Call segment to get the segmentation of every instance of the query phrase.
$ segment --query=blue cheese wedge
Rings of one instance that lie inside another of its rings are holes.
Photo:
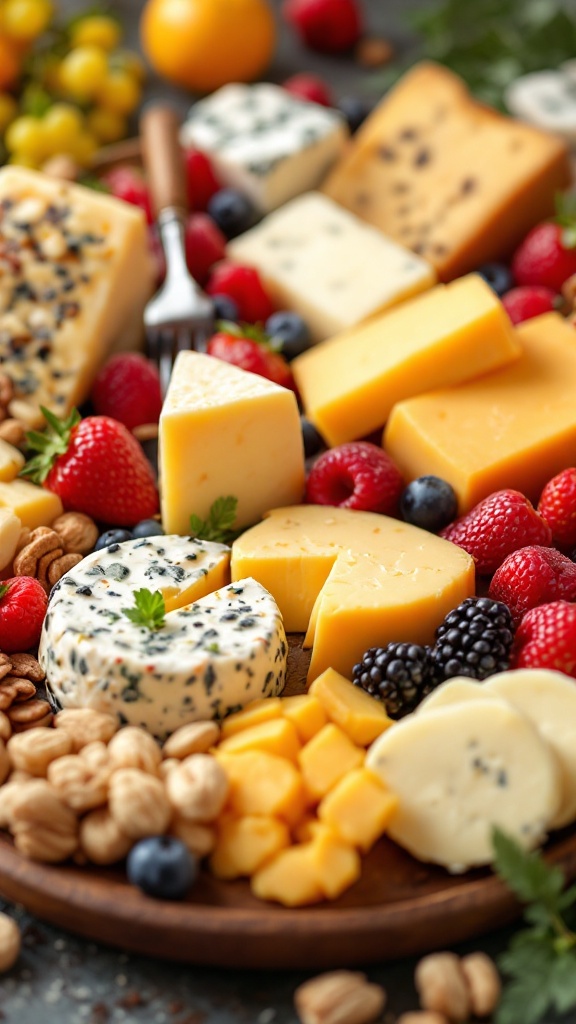
[[[505,103],[512,114],[540,128],[560,134],[572,145],[576,144],[576,72],[569,67],[563,69],[538,71],[522,76],[511,83],[505,92]]]
[[[344,119],[339,113],[316,104],[296,99],[280,87],[272,84],[261,83],[252,85],[230,84],[193,106],[181,131],[181,140],[184,146],[197,148],[210,156],[218,175],[224,183],[247,193],[262,212],[272,210],[296,195],[318,186],[344,150],[348,135]]]
[[[186,722],[222,716],[254,699],[278,694],[284,686],[287,648],[280,612],[270,593],[252,579],[228,584],[229,548],[186,537],[169,536],[128,542],[91,554],[60,580],[52,595],[41,638],[39,657],[46,673],[48,690],[60,707],[88,707],[115,714],[122,723],[140,725],[161,739]],[[167,611],[163,627],[154,630],[133,623],[123,611],[134,606],[134,592],[141,588],[163,591]]]

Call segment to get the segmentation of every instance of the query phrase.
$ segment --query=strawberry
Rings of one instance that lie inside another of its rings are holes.
[[[516,633],[511,662],[511,668],[542,668],[556,670],[576,678],[576,604],[563,601],[556,602],[539,606],[528,611],[524,616]]]
[[[501,490],[486,497],[466,514],[443,529],[439,535],[465,549],[474,559],[478,573],[486,575],[493,574],[511,552],[530,545],[550,546],[552,537],[550,528],[524,495],[514,490]]]
[[[368,511],[391,515],[397,515],[400,496],[404,487],[402,476],[392,459],[378,446],[368,442],[351,442],[327,451],[318,457],[308,476],[305,499],[310,503]]]
[[[158,512],[159,502],[152,469],[137,441],[123,424],[107,416],[92,416],[82,419],[76,409],[62,422],[48,410],[42,408],[48,427],[44,433],[30,432],[27,436],[29,447],[38,452],[25,466],[22,474],[59,495],[66,509],[84,513],[104,523],[122,526],[132,526],[144,519],[150,518]]]
[[[38,644],[48,604],[47,594],[38,580],[28,576],[18,576],[5,580],[0,586],[0,649],[7,653],[24,652]]]
[[[238,307],[240,320],[251,323],[264,322],[275,312],[275,306],[266,291],[258,273],[254,268],[240,265],[227,261],[223,261],[213,268],[206,290],[209,295],[223,294],[234,300]]]
[[[226,252],[226,239],[211,217],[204,213],[194,213],[187,218],[185,228],[185,237],[186,257],[188,268],[193,276],[201,285],[205,285],[210,275],[211,268],[218,262],[224,259]]]
[[[513,258],[512,270],[518,285],[543,285],[559,293],[567,279],[576,273],[576,201],[573,196],[560,196],[557,202],[557,214],[556,221],[543,222],[532,229],[518,248]]]
[[[490,597],[507,605],[511,611],[515,624],[519,622],[525,612],[534,607],[561,599],[569,601],[576,601],[576,564],[554,548],[538,546],[530,546],[519,549],[508,556],[494,574],[489,591]]]
[[[320,52],[337,53],[351,49],[358,40],[362,31],[362,16],[358,0],[284,0],[282,11],[284,18],[295,28],[305,45]]]
[[[283,88],[293,96],[303,100],[313,102],[328,107],[333,106],[333,100],[330,88],[319,76],[308,73],[300,73],[292,76],[283,83]]]
[[[110,358],[96,377],[91,394],[92,403],[97,414],[111,417],[121,422],[130,430],[143,424],[158,423],[162,406],[162,399],[159,375],[155,364],[138,353],[120,353]]]
[[[244,325],[240,326],[232,323],[224,322],[219,325],[222,329],[210,338],[207,347],[207,354],[232,364],[263,377],[289,389],[295,390],[295,383],[287,361],[273,349],[267,336],[257,329]]]
[[[113,196],[138,207],[144,211],[148,223],[151,224],[154,220],[149,192],[142,174],[134,168],[126,165],[117,167],[108,172],[104,179],[104,183],[110,190]]]
[[[570,548],[576,546],[576,468],[571,467],[564,470],[549,481],[543,489],[538,506],[538,511],[551,528],[554,543],[563,548]]]
[[[204,212],[211,197],[223,187],[217,177],[208,156],[199,150],[187,149],[184,153],[187,181],[188,202],[191,210]]]
[[[538,285],[514,287],[502,297],[502,303],[512,323],[517,324],[547,312],[554,311],[556,307],[557,294],[549,288]]]

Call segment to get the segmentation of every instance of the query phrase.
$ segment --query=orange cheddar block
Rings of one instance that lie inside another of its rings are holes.
[[[576,449],[576,336],[574,328],[557,314],[549,313],[523,323],[516,331],[523,348],[523,356],[514,365],[458,388],[434,392],[399,404],[394,408],[384,435],[384,445],[407,480],[426,474],[434,474],[450,482],[458,495],[460,512],[465,512],[490,493],[503,488],[517,488],[536,502],[545,482],[564,468],[574,464]]]
[[[288,907],[304,906],[321,901],[325,896],[320,884],[315,850],[312,842],[295,846],[282,851],[270,862],[253,875],[251,882],[252,893],[259,899],[278,902]]]
[[[242,753],[253,750],[266,752],[292,761],[296,760],[300,748],[300,744],[295,726],[285,717],[262,722],[236,733],[221,742],[219,748],[221,752],[230,754],[237,753]]]
[[[253,750],[242,753],[226,754],[216,750],[216,757],[226,771],[231,786],[227,806],[229,811],[236,816],[253,815],[276,816],[294,827],[304,814],[307,806],[307,799],[301,774],[291,762],[283,758],[260,751]]]
[[[384,425],[395,403],[433,389],[459,384],[512,362],[520,356],[521,350],[508,318],[497,296],[478,275],[470,275],[447,286],[441,285],[365,323],[313,347],[293,361],[292,366],[308,418],[314,423],[332,447],[362,437]]]
[[[327,669],[313,682],[309,692],[319,700],[330,720],[341,728],[356,745],[367,746],[394,723],[387,715],[382,703],[352,683],[333,669]]]
[[[352,144],[325,184],[324,192],[369,223],[433,263],[441,280],[451,280],[484,263],[506,257],[534,224],[553,213],[555,194],[571,181],[566,145],[560,138],[504,116],[473,99],[462,80],[442,66],[426,62],[415,66],[382,101],[354,138]]]
[[[322,822],[329,826],[345,841],[360,848],[364,852],[368,852],[374,844],[386,830],[391,817],[398,804],[398,798],[386,790],[376,776],[365,767],[348,773],[323,799],[318,808],[318,815]]]
[[[225,816],[218,824],[216,845],[210,859],[210,869],[218,878],[231,879],[252,875],[265,863],[290,844],[290,836],[287,826],[276,818],[263,816],[247,816],[239,818]]]
[[[240,711],[230,715],[223,720],[221,727],[221,739],[226,738],[251,727],[281,717],[283,713],[282,703],[279,698],[263,698],[252,702]]]
[[[298,758],[306,790],[313,799],[321,799],[348,772],[362,764],[364,759],[364,751],[354,745],[344,732],[333,724],[328,724],[311,740],[300,751]]]
[[[294,725],[302,744],[306,743],[323,728],[327,721],[326,713],[320,701],[314,696],[307,694],[281,698],[282,712]]]

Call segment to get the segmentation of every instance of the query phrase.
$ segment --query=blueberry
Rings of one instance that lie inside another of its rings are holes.
[[[197,877],[198,866],[196,859],[181,840],[168,836],[163,836],[144,839],[138,842],[129,853],[127,860],[127,873],[129,881],[151,897],[168,900],[183,900]]]
[[[211,297],[214,304],[214,316],[216,321],[238,322],[239,318],[239,309],[235,301],[227,295],[221,294],[217,294]]]
[[[478,273],[487,283],[498,296],[502,296],[512,288],[514,287],[515,282],[510,268],[503,264],[494,262],[485,264],[478,269]]]
[[[212,196],[208,204],[207,211],[226,237],[230,239],[242,233],[252,227],[257,219],[256,211],[251,201],[242,193],[234,189],[227,188],[219,191]]]
[[[400,504],[401,515],[405,521],[411,524],[433,532],[438,532],[455,518],[457,511],[457,501],[455,493],[450,484],[435,476],[430,475],[421,477],[411,482],[405,489],[401,497]]]
[[[133,528],[132,532],[133,538],[144,538],[154,536],[159,536],[164,535],[165,532],[160,522],[154,519],[147,519],[140,522]]]
[[[280,311],[271,315],[265,323],[265,333],[277,341],[281,342],[281,353],[289,362],[305,351],[311,346],[311,339],[309,330],[304,320],[297,313],[289,311]]]
[[[101,550],[113,544],[119,544],[133,539],[133,535],[132,532],[124,529],[110,529],[102,534],[97,541],[94,550]]]
[[[309,458],[315,455],[326,447],[324,440],[312,423],[304,417],[301,417],[301,427],[304,445],[305,457]]]
[[[338,108],[345,118],[348,124],[351,134],[355,133],[371,112],[373,108],[373,103],[368,100],[352,96],[346,96],[341,98],[338,104]]]

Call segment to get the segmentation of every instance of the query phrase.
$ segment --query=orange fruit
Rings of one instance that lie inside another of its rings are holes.
[[[20,53],[18,48],[13,41],[0,34],[0,90],[12,86],[18,79],[20,72]]]
[[[173,82],[197,92],[209,92],[233,81],[247,82],[258,78],[266,68],[273,55],[275,40],[275,24],[268,0],[147,0],[141,19],[141,38],[144,51],[156,72]]]

